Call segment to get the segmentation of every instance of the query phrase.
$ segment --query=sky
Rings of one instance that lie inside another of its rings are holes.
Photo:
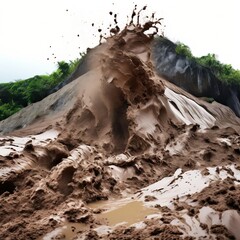
[[[118,19],[122,27],[127,20],[127,16],[131,15],[134,5],[137,4],[139,8],[148,5],[146,13],[155,12],[157,17],[165,18],[163,22],[164,30],[164,35],[174,42],[179,41],[189,46],[194,56],[201,56],[211,53],[215,53],[220,61],[227,64],[231,64],[235,69],[240,69],[240,63],[239,59],[240,51],[240,35],[238,32],[240,20],[239,7],[240,4],[238,0],[144,0],[127,1],[107,0],[102,1],[94,0],[0,0],[0,83],[19,80],[42,74],[49,74],[57,68],[57,62],[62,60],[67,61],[73,60],[80,56],[80,53],[85,51],[87,47],[93,47],[97,45],[99,41],[99,37],[98,28],[106,29],[113,20],[108,11],[111,11],[118,14]]]

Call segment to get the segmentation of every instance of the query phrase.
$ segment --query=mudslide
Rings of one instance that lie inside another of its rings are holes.
[[[151,52],[158,21],[150,21],[142,25],[130,23],[122,31],[112,30],[112,36],[92,51],[91,69],[86,73],[45,99],[26,108],[0,123],[1,136],[0,141],[0,239],[37,239],[41,240],[56,239],[218,239],[240,239],[239,225],[240,221],[240,121],[229,108],[215,102],[211,104],[197,98],[158,76],[154,68]],[[146,33],[153,28],[152,33]]]

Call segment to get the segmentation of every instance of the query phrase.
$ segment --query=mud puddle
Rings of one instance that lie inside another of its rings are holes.
[[[128,226],[129,226],[135,223],[143,221],[146,217],[147,216],[153,214],[158,213],[157,209],[145,207],[141,201],[137,201],[133,200],[133,201],[123,204],[123,202],[119,202],[118,208],[117,206],[117,202],[114,203],[113,209],[105,211],[97,215],[97,219],[102,222],[103,220],[107,225],[111,226],[114,226],[120,224],[124,224]],[[104,203],[100,203],[98,207],[96,202],[94,207],[102,208],[100,207],[107,206],[107,201]]]
[[[105,228],[108,230],[115,226],[125,224],[123,225],[128,226],[145,220],[148,215],[159,213],[157,209],[145,207],[141,201],[137,201],[128,199],[121,200],[116,201],[112,200],[106,201],[101,201],[87,205],[93,209],[102,209],[107,210],[95,215],[96,220],[103,226],[106,227],[102,230],[101,228],[95,228],[99,233],[103,234],[107,231],[104,230]],[[83,233],[90,229],[90,226],[85,224],[80,223],[76,223],[64,222],[62,227],[58,227],[51,232],[40,238],[37,240],[47,240],[58,239],[65,240],[72,239],[79,234]]]

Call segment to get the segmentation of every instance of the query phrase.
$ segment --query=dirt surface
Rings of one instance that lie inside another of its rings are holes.
[[[0,142],[0,239],[123,239],[239,239],[240,234],[230,226],[240,223],[240,211],[239,187],[240,175],[240,121],[231,110],[217,103],[210,104],[194,97],[158,76],[155,71],[151,56],[151,47],[159,21],[152,21],[142,24],[130,22],[123,31],[118,31],[117,26],[111,32],[112,36],[92,51],[91,70],[65,87],[36,104],[29,106],[0,124],[0,128],[3,135]],[[38,141],[39,134],[54,129],[58,134]],[[120,212],[127,213],[124,221],[118,218]],[[145,34],[148,29],[153,29],[153,34]],[[143,215],[135,217],[136,212],[142,211]],[[131,216],[131,225],[128,221],[128,212]],[[135,206],[139,200],[142,204]],[[117,220],[112,224],[110,219]]]

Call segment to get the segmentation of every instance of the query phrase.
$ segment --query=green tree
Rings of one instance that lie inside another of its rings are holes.
[[[63,61],[59,61],[61,62],[58,62],[58,68],[60,71],[62,75],[61,77],[64,78],[70,73],[70,68],[69,64]]]
[[[23,107],[19,106],[13,102],[9,103],[5,103],[1,105],[0,106],[0,120],[2,120],[10,116],[18,111]]]
[[[177,54],[185,56],[190,59],[193,59],[193,56],[191,51],[189,47],[186,45],[180,42],[177,42],[176,44],[175,51]]]
[[[62,61],[58,62],[56,71],[55,71],[49,75],[37,75],[31,78],[24,80],[20,80],[15,82],[0,84],[0,121],[8,117],[21,109],[29,104],[39,101],[46,97],[52,88],[53,88],[69,76],[73,72],[74,72],[78,65],[82,60],[85,54],[80,54],[82,58],[74,60],[69,63]]]
[[[233,67],[229,64],[224,64],[220,62],[217,58],[215,54],[208,54],[208,55],[200,57],[201,58],[195,58],[196,62],[206,67],[210,68],[213,73],[221,80],[229,84],[236,83],[234,84],[240,85],[240,71],[238,70],[233,69]]]

